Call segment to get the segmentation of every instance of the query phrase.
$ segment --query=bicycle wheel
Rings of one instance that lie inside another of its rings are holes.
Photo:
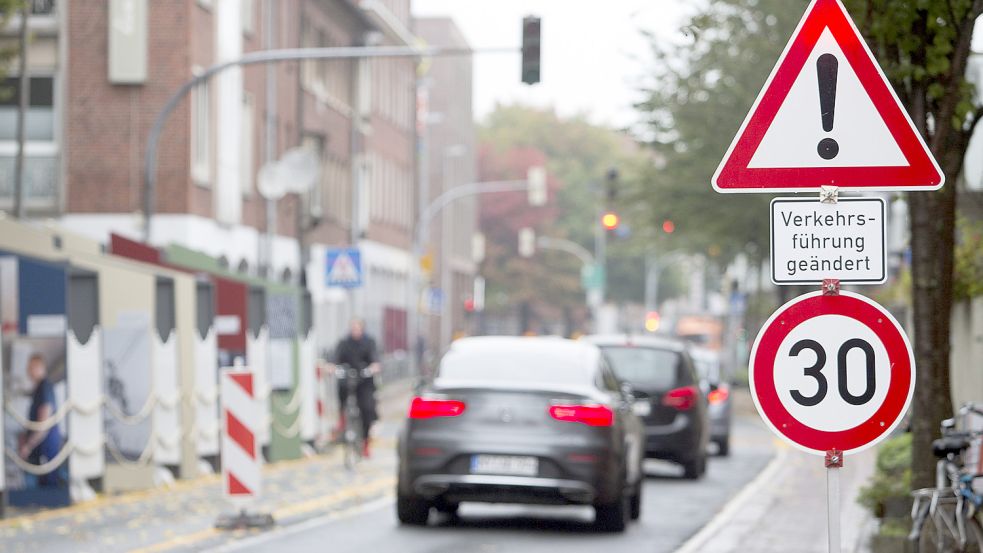
[[[954,511],[952,506],[940,504],[934,514],[927,517],[923,523],[917,547],[917,553],[960,553],[956,539]]]
[[[346,468],[350,470],[354,469],[361,456],[359,441],[357,433],[352,426],[346,428],[344,444],[344,463]]]
[[[350,405],[346,410],[346,422],[344,439],[345,445],[344,458],[344,462],[347,469],[352,470],[361,458],[362,454],[361,421],[360,414],[357,408]]]
[[[967,542],[963,552],[967,553],[983,553],[983,529],[977,517],[973,518],[967,519],[966,524],[966,532]]]

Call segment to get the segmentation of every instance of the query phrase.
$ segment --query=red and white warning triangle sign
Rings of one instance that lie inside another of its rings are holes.
[[[720,192],[771,192],[795,190],[814,190],[823,185],[872,190],[936,190],[944,184],[944,176],[845,9],[839,0],[813,0],[794,33],[713,178],[713,187]]]

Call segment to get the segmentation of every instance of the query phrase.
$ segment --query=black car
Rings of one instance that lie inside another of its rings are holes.
[[[599,346],[618,378],[631,384],[636,402],[636,413],[641,417],[645,430],[645,454],[647,458],[663,459],[681,464],[686,478],[698,480],[706,471],[709,434],[707,401],[685,342],[668,338],[616,335],[587,337],[587,341]]]
[[[596,345],[553,338],[465,338],[454,342],[443,358],[433,382],[421,388],[412,400],[407,421],[399,439],[397,514],[403,524],[425,525],[431,509],[453,514],[462,502],[511,503],[553,505],[593,505],[598,527],[608,531],[622,531],[629,519],[639,518],[642,486],[642,428],[632,409],[631,396],[625,392]]]

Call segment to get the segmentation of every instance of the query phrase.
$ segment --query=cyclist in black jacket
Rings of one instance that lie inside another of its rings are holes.
[[[378,374],[380,368],[375,341],[364,332],[364,322],[359,319],[353,319],[350,324],[350,334],[338,342],[335,352],[335,364],[340,365],[346,365],[360,371],[367,368],[372,376],[361,376],[356,391],[357,404],[361,414],[364,443],[363,456],[368,457],[370,453],[369,448],[369,438],[371,427],[378,417],[376,406],[374,375]],[[347,387],[342,383],[338,383],[338,394],[340,414],[343,426],[345,405],[347,398]]]

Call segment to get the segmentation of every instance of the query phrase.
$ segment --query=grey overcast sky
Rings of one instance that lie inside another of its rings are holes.
[[[616,126],[628,126],[635,120],[631,105],[637,98],[635,82],[645,69],[650,58],[650,49],[640,31],[647,30],[667,39],[674,38],[681,18],[689,12],[690,0],[413,0],[414,14],[418,16],[448,16],[455,20],[473,48],[520,46],[522,16],[533,15],[542,16],[542,82],[532,87],[520,83],[520,59],[518,54],[489,54],[476,56],[474,81],[476,118],[481,119],[491,111],[497,103],[518,103],[543,107],[552,106],[563,115],[584,113],[595,123]]]

